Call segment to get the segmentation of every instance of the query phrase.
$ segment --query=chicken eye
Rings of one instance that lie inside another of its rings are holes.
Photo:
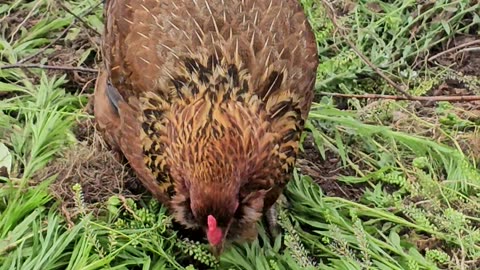
[[[187,199],[185,202],[185,219],[193,223],[195,221],[196,217],[191,207],[190,199]]]
[[[241,219],[241,218],[243,215],[243,205],[240,203],[239,203],[234,214],[234,219],[238,219],[237,220]]]
[[[194,209],[190,208],[190,212],[191,212],[193,218],[196,219],[197,219],[197,215],[196,214],[193,210]]]

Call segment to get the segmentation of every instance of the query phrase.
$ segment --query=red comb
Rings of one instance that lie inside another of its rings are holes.
[[[208,226],[207,237],[210,243],[210,244],[215,246],[220,244],[222,240],[223,236],[221,229],[217,228],[217,222],[215,218],[211,215],[209,215],[207,219]]]
[[[208,222],[208,229],[211,230],[212,230],[216,229],[217,225],[216,219],[211,215],[208,215],[207,224]]]

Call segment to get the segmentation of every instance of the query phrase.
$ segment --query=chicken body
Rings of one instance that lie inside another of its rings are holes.
[[[104,42],[103,47],[104,65],[96,84],[94,108],[97,124],[109,144],[125,156],[141,181],[156,198],[168,206],[177,221],[188,228],[200,228],[204,230],[211,245],[220,248],[227,239],[250,239],[256,236],[256,223],[275,202],[291,176],[298,150],[299,139],[311,104],[318,57],[313,33],[297,0],[106,0]]]

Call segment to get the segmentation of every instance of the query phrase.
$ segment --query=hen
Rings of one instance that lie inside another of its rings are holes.
[[[105,4],[104,66],[99,75],[95,92],[94,108],[97,125],[110,145],[125,156],[144,186],[160,201],[168,206],[176,221],[188,228],[203,229],[213,249],[221,250],[226,239],[253,239],[256,235],[256,223],[265,213],[269,212],[291,176],[299,146],[299,140],[311,103],[318,59],[315,39],[298,0],[107,0]]]

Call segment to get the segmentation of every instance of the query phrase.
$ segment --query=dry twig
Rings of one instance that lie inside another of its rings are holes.
[[[72,15],[75,17],[69,26],[62,31],[55,39],[35,53],[17,62],[17,64],[21,64],[27,62],[35,57],[39,55],[49,48],[51,46],[56,43],[74,26],[76,21],[78,17],[78,15]],[[80,16],[86,16],[92,13],[102,2],[101,2],[96,5],[90,8],[86,13]]]
[[[47,45],[42,48],[33,54],[17,62],[17,64],[21,64],[26,62],[41,54],[51,46],[61,39],[71,28],[74,24],[74,22],[73,22],[66,28],[65,28],[63,32],[59,35],[51,42]]]
[[[29,69],[34,68],[43,69],[56,70],[75,71],[93,73],[98,73],[97,69],[79,67],[67,66],[54,66],[50,65],[34,64],[22,64],[18,63],[16,64],[15,64],[0,66],[0,70],[12,69],[17,68],[25,68]]]
[[[81,18],[62,3],[62,1],[57,1],[57,2],[60,6],[63,9],[68,13],[72,15],[75,19],[81,22],[84,26],[98,35],[101,36],[101,34],[95,29],[91,26],[84,20]],[[97,4],[95,7],[96,7],[99,5]]]
[[[36,10],[42,2],[43,1],[37,1],[31,9],[27,15],[23,20],[15,29],[10,35],[10,39],[9,43],[12,44],[15,37],[15,36],[30,18],[31,17],[32,17]]]
[[[463,48],[468,47],[472,45],[480,44],[480,40],[476,40],[468,42],[456,46],[441,52],[429,58],[428,57],[428,61],[432,61],[436,59],[441,56],[449,53]]]
[[[480,96],[473,95],[469,96],[407,96],[384,95],[376,94],[344,94],[338,93],[320,92],[319,94],[324,96],[328,96],[346,98],[369,99],[383,99],[398,100],[421,101],[428,101],[432,102],[434,101],[463,102],[467,102],[476,101],[480,100]]]

